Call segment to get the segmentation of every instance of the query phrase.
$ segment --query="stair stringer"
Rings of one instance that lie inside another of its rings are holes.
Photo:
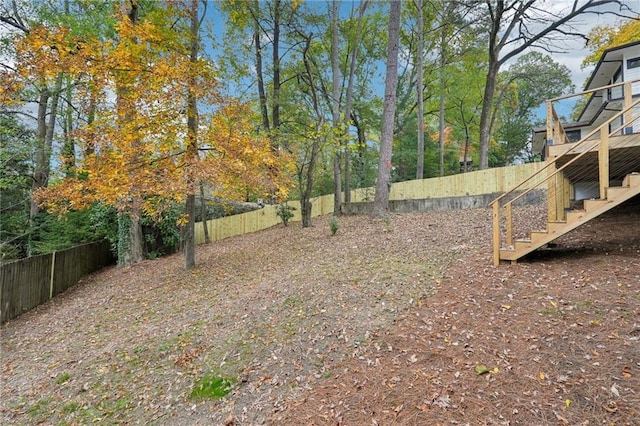
[[[529,240],[515,240],[513,248],[507,249],[500,249],[500,259],[514,261],[562,236],[626,201],[636,195],[640,194],[640,174],[634,173],[626,176],[623,182],[623,186],[613,187],[607,188],[607,200],[585,200],[585,210],[573,210],[566,213],[566,221],[550,222],[547,223],[547,230],[543,231],[531,231]]]

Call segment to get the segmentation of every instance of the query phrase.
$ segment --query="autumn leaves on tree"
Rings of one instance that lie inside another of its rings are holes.
[[[74,84],[74,102],[85,119],[73,134],[80,156],[69,164],[67,177],[49,186],[44,185],[34,193],[34,198],[50,212],[61,214],[100,203],[114,207],[122,219],[120,263],[129,264],[142,260],[141,235],[139,220],[143,215],[158,218],[174,203],[183,203],[188,194],[194,194],[200,182],[206,182],[214,194],[230,199],[245,198],[248,193],[284,196],[289,186],[284,174],[276,172],[287,163],[272,150],[267,139],[252,131],[250,107],[235,100],[222,98],[219,93],[216,72],[210,62],[190,55],[194,34],[190,31],[189,8],[178,3],[158,4],[141,11],[136,2],[124,2],[115,8],[110,34],[80,34],[63,25],[54,28],[36,27],[17,41],[19,73],[3,75],[3,86],[16,94],[28,80],[52,80],[62,75]],[[179,222],[183,226],[188,220],[186,214]]]

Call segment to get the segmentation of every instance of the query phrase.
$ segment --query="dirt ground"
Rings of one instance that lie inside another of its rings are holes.
[[[178,255],[126,268],[110,268],[89,277],[60,297],[2,326],[2,380],[0,422],[4,424],[313,425],[640,425],[640,203],[636,202],[613,211],[558,240],[558,247],[542,250],[516,264],[491,265],[491,213],[486,209],[392,215],[389,220],[341,216],[338,234],[331,236],[327,217],[316,218],[312,228],[302,229],[297,223],[198,247],[196,271],[184,271]],[[231,391],[220,399],[198,399],[190,395],[199,379],[210,376],[228,379]]]

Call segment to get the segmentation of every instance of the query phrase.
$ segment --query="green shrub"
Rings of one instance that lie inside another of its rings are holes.
[[[331,235],[335,235],[337,232],[340,226],[336,216],[331,216],[329,219],[329,224]]]
[[[294,215],[293,211],[296,211],[295,207],[290,206],[286,204],[281,204],[277,206],[276,214],[281,220],[284,225],[287,226],[289,221]]]

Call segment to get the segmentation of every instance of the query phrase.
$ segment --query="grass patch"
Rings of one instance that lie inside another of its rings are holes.
[[[46,397],[39,400],[33,404],[28,407],[27,412],[32,419],[37,422],[41,422],[43,418],[47,416],[52,400],[50,397]]]
[[[221,377],[210,375],[206,375],[195,382],[193,389],[189,396],[192,399],[218,399],[227,395],[231,390],[232,384],[232,380]]]
[[[68,401],[70,402],[67,402],[62,406],[61,411],[64,414],[69,414],[74,412],[78,410],[79,406],[79,404],[73,401]]]
[[[70,374],[67,372],[65,372],[61,374],[55,379],[55,383],[59,385],[64,383],[68,381],[70,378]]]

